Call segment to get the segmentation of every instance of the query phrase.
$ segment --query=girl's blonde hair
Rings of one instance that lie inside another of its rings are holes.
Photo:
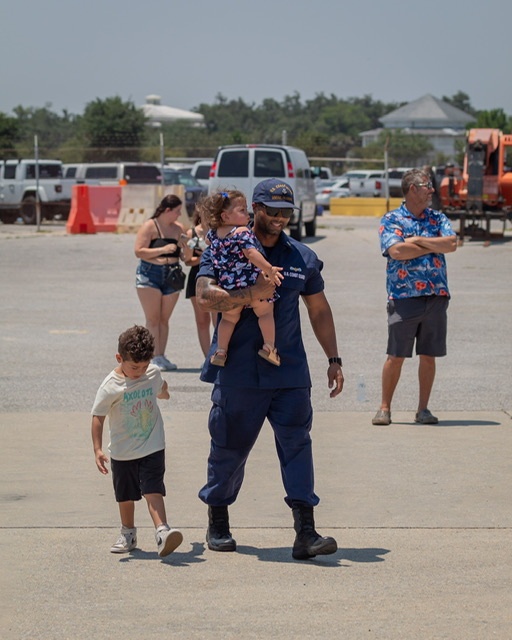
[[[243,198],[245,201],[245,194],[238,190],[228,190],[218,192],[205,197],[197,205],[203,217],[207,223],[209,228],[216,229],[223,225],[222,213],[230,209],[236,199]]]

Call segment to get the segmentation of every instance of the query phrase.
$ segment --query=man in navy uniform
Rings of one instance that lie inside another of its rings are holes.
[[[313,510],[320,500],[314,491],[314,472],[310,432],[312,425],[311,380],[300,328],[299,297],[304,301],[314,333],[326,356],[328,383],[332,399],[341,393],[344,380],[332,312],[324,293],[324,281],[321,275],[323,264],[310,248],[290,238],[284,231],[295,207],[292,188],[281,180],[272,178],[257,184],[253,192],[254,232],[268,261],[282,268],[283,282],[278,288],[279,297],[274,304],[276,331],[276,347],[281,359],[281,366],[275,366],[258,356],[261,338],[256,316],[250,308],[251,300],[271,298],[275,287],[260,275],[256,285],[242,289],[226,291],[218,286],[209,251],[204,251],[196,287],[197,299],[204,310],[221,312],[239,306],[245,307],[232,335],[227,361],[224,367],[212,365],[207,356],[201,375],[201,380],[214,383],[209,421],[211,444],[206,485],[199,492],[200,499],[208,505],[207,541],[209,549],[216,551],[236,551],[236,543],[230,532],[228,508],[236,499],[242,484],[246,461],[266,418],[273,428],[285,492],[285,501],[292,510],[296,535],[292,554],[297,560],[335,553],[338,543],[331,537],[322,537],[315,531]],[[217,337],[215,332],[209,356],[215,351]]]

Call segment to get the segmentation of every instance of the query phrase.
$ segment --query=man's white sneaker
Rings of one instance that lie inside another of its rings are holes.
[[[119,537],[117,541],[113,544],[110,550],[113,553],[126,553],[136,548],[137,544],[137,528],[130,529],[123,526]]]
[[[172,529],[167,525],[161,525],[155,533],[155,537],[158,549],[158,555],[161,557],[165,557],[171,553],[180,545],[183,540],[183,535],[178,529]]]

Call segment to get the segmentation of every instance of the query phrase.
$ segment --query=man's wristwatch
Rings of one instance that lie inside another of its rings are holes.
[[[342,366],[342,361],[341,357],[337,356],[335,357],[329,357],[328,360],[329,364],[337,364],[341,366]]]

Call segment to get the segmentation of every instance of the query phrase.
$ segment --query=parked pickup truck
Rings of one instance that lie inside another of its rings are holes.
[[[358,197],[387,197],[386,180],[386,175],[385,171],[377,170],[361,170],[359,171],[353,170],[344,175],[349,181],[351,195]],[[390,198],[398,198],[402,197],[402,193],[401,184],[403,175],[411,168],[398,167],[388,169],[387,184]]]
[[[381,197],[386,195],[385,184],[385,172],[378,170],[363,170],[359,171],[352,171],[347,174],[351,196],[356,197]]]
[[[51,220],[56,217],[64,220],[68,219],[70,208],[70,198],[63,192],[62,183],[62,163],[57,160],[40,160],[36,163],[34,159],[0,161],[0,220],[5,223],[14,223],[20,216],[26,224],[35,224],[37,220],[36,205],[38,196],[41,209],[41,219]],[[38,169],[38,177],[35,175]]]
[[[390,168],[388,172],[389,195],[393,198],[401,198],[403,194],[401,186],[403,176],[407,171],[411,170],[411,167],[401,167],[397,168]]]

